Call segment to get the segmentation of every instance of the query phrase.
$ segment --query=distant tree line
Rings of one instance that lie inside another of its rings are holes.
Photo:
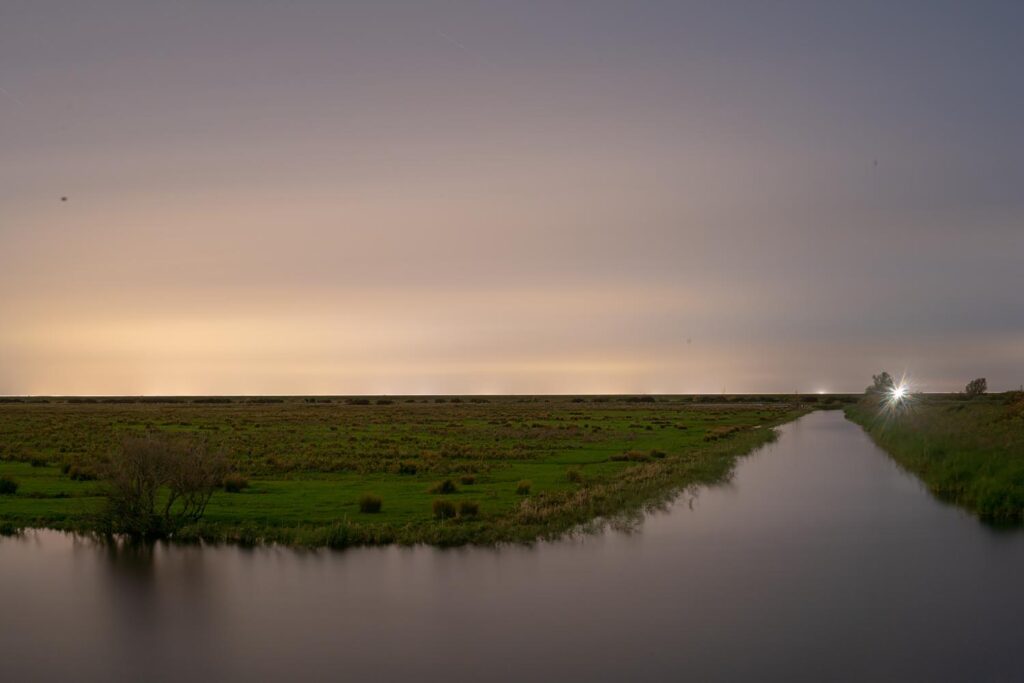
[[[878,374],[872,376],[872,384],[866,388],[865,394],[883,394],[891,391],[896,387],[896,383],[893,377],[887,371],[883,371]],[[962,393],[966,398],[972,398],[983,395],[987,392],[987,379],[982,377],[971,380],[967,383]]]

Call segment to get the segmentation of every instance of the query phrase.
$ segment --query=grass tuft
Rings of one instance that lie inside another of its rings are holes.
[[[243,490],[249,487],[249,480],[241,474],[231,473],[224,477],[223,486],[226,493],[239,493]]]
[[[432,504],[432,511],[435,518],[438,519],[443,520],[452,518],[456,516],[456,507],[452,502],[444,499],[435,499]]]
[[[435,484],[428,489],[428,493],[433,494],[449,494],[457,492],[457,487],[451,479],[447,479],[443,481]]]
[[[0,476],[0,495],[14,495],[17,491],[20,485],[13,478],[7,475]]]
[[[358,503],[360,512],[370,514],[379,513],[382,508],[382,497],[369,493],[365,493],[360,496]]]

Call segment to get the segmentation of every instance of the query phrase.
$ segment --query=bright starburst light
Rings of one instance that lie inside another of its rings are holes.
[[[887,390],[885,397],[881,404],[883,411],[891,415],[896,414],[905,410],[913,399],[911,384],[909,379],[905,373],[899,381],[894,383],[892,387]]]

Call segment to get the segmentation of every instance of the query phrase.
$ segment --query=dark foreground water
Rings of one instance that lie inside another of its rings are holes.
[[[609,680],[1024,680],[1024,531],[998,532],[935,500],[874,447],[860,429],[834,412],[811,414],[783,428],[779,442],[740,462],[733,483],[680,498],[669,512],[653,515],[632,535],[616,532],[529,548],[439,550],[394,548],[308,553],[274,549],[158,547],[149,553],[117,551],[48,531],[0,541],[0,680],[240,680]]]

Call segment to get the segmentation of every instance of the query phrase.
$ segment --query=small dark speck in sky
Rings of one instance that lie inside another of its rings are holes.
[[[67,197],[66,196],[62,196],[61,199],[62,202],[66,202],[67,201]]]

